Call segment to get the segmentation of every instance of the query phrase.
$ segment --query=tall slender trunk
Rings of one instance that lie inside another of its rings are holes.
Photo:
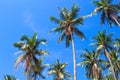
[[[120,28],[120,23],[118,22],[117,17],[113,14],[110,15],[112,19],[116,22],[116,23]]]
[[[108,48],[104,48],[105,54],[109,61],[110,65],[111,66],[114,78],[114,80],[117,80],[114,68],[113,69],[113,65],[111,61],[111,57],[108,50],[106,49]]]
[[[56,79],[59,80],[63,80],[60,78]]]
[[[77,74],[76,69],[76,54],[74,44],[74,40],[72,35],[71,33],[72,45],[73,58],[74,70],[74,80],[77,80],[76,76],[77,76],[76,72]]]
[[[93,76],[94,80],[99,80],[99,75],[98,70],[95,65],[95,63],[92,68],[93,70]]]
[[[118,20],[113,18],[115,22],[116,22],[119,27],[120,27],[120,22],[119,24]]]

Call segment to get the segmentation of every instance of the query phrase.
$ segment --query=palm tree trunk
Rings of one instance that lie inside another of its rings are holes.
[[[76,69],[76,54],[74,44],[74,40],[72,34],[71,34],[72,46],[73,58],[74,70],[74,80],[77,80],[76,75],[77,77],[76,72],[77,74]]]
[[[56,79],[59,80],[63,80],[60,78]]]
[[[93,76],[94,80],[99,80],[99,74],[97,69],[96,68],[95,63],[92,68],[93,70],[94,78]]]
[[[104,48],[105,54],[109,61],[110,65],[111,66],[114,78],[114,80],[117,80],[114,68],[113,69],[113,65],[110,58],[111,58],[111,57],[107,49],[108,48]]]
[[[115,22],[116,22],[119,27],[120,27],[120,23],[117,21],[118,20],[113,18]]]
[[[116,22],[116,23],[120,28],[120,24],[117,19],[115,15],[113,14],[110,15],[112,19]]]

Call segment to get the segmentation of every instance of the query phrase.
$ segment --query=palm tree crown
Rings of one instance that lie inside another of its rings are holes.
[[[39,64],[39,60],[38,57],[39,59],[42,54],[47,54],[49,53],[45,50],[38,49],[39,45],[41,44],[45,44],[46,42],[47,41],[43,39],[39,39],[38,40],[37,35],[35,32],[32,38],[27,37],[29,36],[23,35],[20,40],[22,41],[18,42],[15,42],[14,45],[16,47],[25,54],[22,54],[16,59],[15,64],[15,68],[17,69],[19,67],[20,63],[25,63],[25,72],[27,76],[28,76],[28,75],[30,72],[32,65],[38,65]]]
[[[113,44],[114,39],[113,41],[112,37],[113,33],[107,34],[106,35],[106,30],[102,31],[104,32],[98,32],[98,34],[94,37],[93,38],[94,42],[90,45],[94,45],[92,46],[96,45],[97,47],[97,51],[101,50],[105,47],[107,47],[107,49],[112,49],[114,47],[112,46]]]
[[[50,17],[51,21],[53,21],[57,23],[58,25],[58,27],[51,30],[51,32],[62,32],[62,34],[59,39],[58,42],[59,44],[65,37],[66,39],[66,47],[68,47],[70,43],[71,39],[71,33],[73,35],[74,34],[78,35],[80,38],[84,39],[84,35],[81,31],[77,30],[79,29],[74,26],[83,24],[83,18],[79,17],[78,19],[77,17],[79,10],[79,8],[77,4],[73,4],[73,5],[70,12],[67,12],[69,11],[65,8],[62,9],[62,10],[59,8],[58,8],[60,16],[60,19],[58,19],[52,16]]]
[[[77,65],[84,66],[85,66],[86,74],[87,78],[92,78],[96,80],[99,80],[101,76],[100,77],[102,69],[101,63],[104,61],[99,58],[99,53],[97,53],[94,51],[91,52],[87,50],[85,50],[85,52],[79,57],[83,58],[82,62],[81,62]]]
[[[63,64],[59,62],[59,59],[58,61],[57,59],[56,64],[52,64],[49,70],[48,69],[49,73],[47,74],[52,75],[54,75],[54,80],[58,80],[69,79],[71,78],[71,76],[66,70],[65,72],[65,68],[67,64],[63,63]]]
[[[85,16],[85,18],[90,16],[90,17],[94,15],[99,12],[101,13],[101,24],[105,24],[106,20],[108,22],[111,27],[113,23],[114,24],[120,26],[119,17],[118,13],[120,12],[120,4],[114,4],[110,3],[113,1],[111,0],[98,0],[100,1],[95,1],[93,2],[96,6],[95,10],[93,11],[94,12],[89,15]]]

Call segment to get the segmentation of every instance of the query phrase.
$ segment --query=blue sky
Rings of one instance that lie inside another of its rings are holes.
[[[58,59],[62,62],[66,62],[69,64],[66,68],[66,70],[73,74],[73,70],[72,53],[71,45],[69,48],[65,48],[65,44],[64,40],[61,44],[57,44],[57,42],[59,35],[58,35],[54,33],[49,33],[49,31],[53,28],[57,26],[57,25],[50,21],[49,18],[50,16],[54,16],[58,18],[60,18],[59,17],[57,9],[58,5],[61,8],[65,7],[68,9],[70,9],[73,3],[76,2],[77,2],[81,9],[79,15],[79,16],[83,16],[88,14],[93,11],[95,7],[91,2],[91,0],[45,0],[0,0],[0,45],[1,43],[0,50],[0,80],[3,80],[3,76],[6,74],[14,74],[20,80],[25,80],[24,70],[23,67],[13,73],[14,69],[14,63],[15,59],[20,55],[15,55],[15,51],[16,52],[19,50],[13,47],[13,43],[19,41],[21,35],[25,34],[29,36],[32,36],[34,32],[37,32],[39,37],[47,39],[47,46],[40,46],[40,48],[43,48],[49,51],[50,55],[44,57],[44,63],[54,64],[57,59]],[[103,31],[101,30],[107,29],[107,33],[112,32],[116,33],[113,35],[118,37],[120,36],[119,32],[119,28],[115,26],[112,27],[114,28],[109,28],[108,24],[106,24],[102,26],[100,24],[100,16],[99,14],[95,16],[94,17],[85,19],[84,21],[84,25],[81,25],[77,27],[85,34],[86,38],[86,40],[82,41],[77,37],[75,37],[75,45],[77,56],[77,63],[81,61],[81,60],[79,57],[81,53],[81,51],[85,49],[86,48],[91,49],[91,46],[88,45],[91,43],[91,38],[96,35],[98,31]],[[85,71],[84,68],[80,67],[77,67],[77,76],[78,80],[87,80],[85,75]],[[46,80],[52,80],[52,77],[48,76],[47,75]],[[47,73],[46,75],[47,70],[44,71],[46,72],[43,73],[46,77]]]

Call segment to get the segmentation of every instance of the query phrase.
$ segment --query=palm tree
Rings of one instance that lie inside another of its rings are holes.
[[[74,80],[76,80],[76,56],[74,44],[74,36],[73,38],[74,34],[75,34],[81,38],[82,39],[84,39],[84,34],[80,31],[79,30],[79,29],[75,27],[75,26],[83,24],[83,18],[79,17],[78,19],[77,17],[79,10],[79,8],[77,4],[73,4],[73,5],[70,12],[67,12],[69,11],[65,8],[62,9],[62,10],[58,8],[59,10],[60,15],[60,19],[58,19],[52,16],[51,18],[50,16],[51,21],[53,21],[57,23],[58,25],[58,27],[51,30],[51,32],[55,32],[62,33],[60,37],[59,38],[58,43],[60,43],[65,37],[66,39],[66,47],[69,47],[70,43],[71,42],[72,42],[72,46],[73,56],[74,70]]]
[[[81,60],[83,61],[79,63],[78,66],[85,66],[86,74],[87,78],[93,78],[95,80],[100,80],[101,78],[101,74],[102,68],[101,63],[102,65],[103,60],[99,58],[99,54],[101,53],[97,53],[93,50],[91,53],[89,50],[85,50],[85,52],[83,52],[83,53],[80,57],[85,59]]]
[[[16,78],[12,75],[13,76],[9,75],[5,75],[4,78],[4,80],[17,80],[17,78]]]
[[[67,64],[63,63],[64,64],[60,63],[59,59],[58,61],[57,59],[56,64],[52,64],[48,71],[50,72],[47,74],[52,75],[54,75],[54,80],[60,80],[67,79],[71,78],[71,76],[65,69],[65,68]]]
[[[101,0],[99,1],[95,1],[93,2],[96,6],[95,10],[89,15],[85,16],[84,17],[84,18],[93,16],[94,15],[97,13],[101,13],[101,24],[105,24],[105,21],[107,21],[111,27],[113,23],[119,26],[120,26],[120,23],[118,19],[119,15],[118,14],[120,11],[120,5],[118,4],[111,4],[112,0]]]
[[[25,54],[22,54],[16,59],[15,64],[15,68],[18,69],[18,68],[21,63],[25,63],[25,67],[26,79],[28,80],[29,77],[28,76],[30,72],[32,64],[38,64],[39,63],[38,58],[43,54],[48,54],[48,52],[47,51],[38,49],[39,45],[41,44],[45,44],[46,42],[47,41],[43,39],[39,39],[38,40],[37,35],[35,32],[32,38],[27,37],[29,36],[24,35],[22,36],[20,40],[22,40],[20,42],[16,42],[14,43],[14,47],[18,48],[20,51],[20,52],[23,51],[21,52]]]
[[[100,32],[97,34],[98,35],[92,38],[96,41],[95,42],[91,44],[93,45],[97,45],[97,51],[104,51],[104,54],[107,58],[109,62],[112,69],[113,74],[114,76],[114,80],[118,80],[116,79],[116,75],[115,72],[114,67],[111,60],[112,57],[110,53],[109,54],[109,50],[113,49],[113,41],[115,41],[111,38],[112,36],[112,34],[108,34],[107,36],[105,29],[103,32]]]

